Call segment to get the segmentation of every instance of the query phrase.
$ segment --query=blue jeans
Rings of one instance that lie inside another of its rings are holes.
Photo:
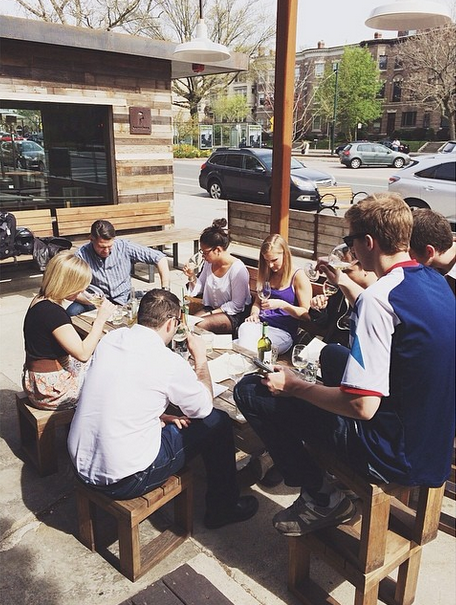
[[[225,512],[232,510],[239,498],[236,476],[235,451],[231,420],[225,412],[214,409],[205,419],[193,420],[187,428],[180,429],[173,424],[166,425],[162,430],[161,446],[158,454],[151,466],[112,485],[95,488],[115,499],[128,499],[140,496],[162,485],[171,475],[184,467],[186,463],[201,453],[205,465],[207,482],[206,503],[207,510]]]
[[[308,452],[305,443],[314,444],[336,453],[362,473],[366,474],[362,445],[357,435],[355,421],[320,409],[302,399],[273,396],[265,386],[261,384],[259,375],[246,375],[235,387],[234,398],[240,410],[254,430],[262,440],[283,477],[286,485],[305,488],[309,492],[319,491],[322,483],[323,473]]]
[[[67,308],[66,310],[69,316],[76,316],[85,312],[90,311],[96,308],[95,306],[91,305],[85,305],[76,301],[73,301]]]

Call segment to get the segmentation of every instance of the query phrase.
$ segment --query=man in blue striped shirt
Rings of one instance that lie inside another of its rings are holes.
[[[101,291],[113,303],[123,305],[128,301],[131,291],[131,262],[140,262],[156,265],[160,278],[162,288],[169,289],[169,270],[167,258],[162,252],[131,242],[125,239],[117,238],[113,225],[108,220],[97,220],[92,225],[91,229],[90,242],[82,246],[76,254],[88,263],[92,271],[92,279],[91,284]],[[95,308],[84,295],[79,295],[77,299],[68,307],[67,312],[72,316],[91,310]]]

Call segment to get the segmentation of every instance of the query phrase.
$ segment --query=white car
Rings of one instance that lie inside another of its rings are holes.
[[[411,208],[430,208],[442,214],[453,224],[456,219],[456,156],[451,153],[447,155],[441,154],[413,159],[411,164],[389,178],[388,190],[401,195]]]

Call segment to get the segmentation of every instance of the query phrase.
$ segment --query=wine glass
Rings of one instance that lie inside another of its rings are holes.
[[[323,284],[323,294],[328,297],[329,297],[337,293],[338,289],[339,288],[335,285],[326,280]]]
[[[301,373],[305,369],[307,362],[306,345],[298,344],[293,347],[292,354],[292,363],[295,368]]]
[[[320,274],[316,267],[315,263],[309,262],[310,263],[306,263],[304,267],[304,271],[307,276],[311,282],[315,282],[319,280]]]
[[[271,288],[270,283],[269,281],[265,281],[262,286],[257,289],[257,293],[260,301],[265,302],[270,298],[271,294]]]
[[[336,269],[342,270],[342,271],[350,267],[351,263],[348,259],[350,258],[350,249],[343,243],[333,248],[328,257],[328,261],[331,266]]]
[[[201,271],[204,260],[203,255],[198,251],[190,257],[188,261],[187,260],[187,265],[189,269],[194,271],[195,275],[199,275],[200,271]]]

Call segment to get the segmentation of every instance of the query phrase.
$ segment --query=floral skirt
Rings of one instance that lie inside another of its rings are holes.
[[[37,372],[29,371],[24,364],[22,379],[22,386],[30,401],[34,407],[45,410],[59,410],[72,408],[76,406],[83,383],[90,361],[86,362],[81,362],[69,356],[68,361],[61,370],[53,372]]]

